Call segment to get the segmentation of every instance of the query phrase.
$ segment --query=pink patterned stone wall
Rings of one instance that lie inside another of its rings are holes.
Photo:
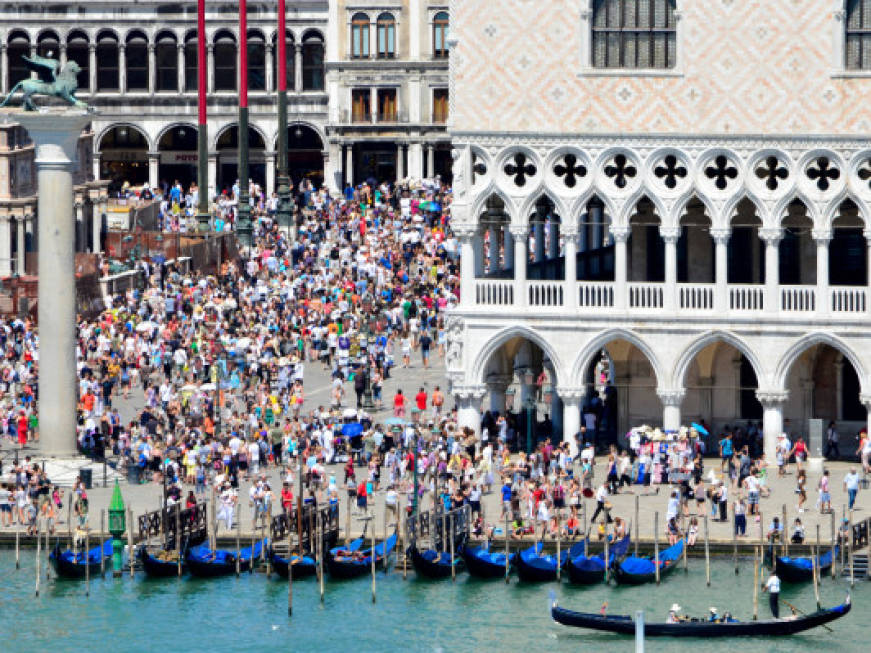
[[[451,32],[458,42],[451,54],[454,96],[452,122],[453,132],[510,131],[560,133],[766,134],[803,134],[863,136],[871,132],[871,77],[851,74],[843,68],[844,0],[678,0],[678,68],[658,74],[608,74],[582,65],[590,42],[588,14],[593,0],[453,0]]]

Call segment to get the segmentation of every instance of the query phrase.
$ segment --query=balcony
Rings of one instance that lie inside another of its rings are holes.
[[[819,287],[811,285],[781,285],[774,288],[775,292],[761,284],[729,284],[721,287],[710,283],[681,283],[670,285],[654,282],[628,282],[620,289],[615,282],[579,281],[575,282],[531,280],[519,282],[498,277],[474,280],[474,305],[482,308],[517,307],[533,307],[545,313],[567,313],[587,314],[592,309],[599,313],[637,317],[713,317],[719,319],[774,317],[780,320],[797,320],[818,319],[853,321],[866,319],[869,314],[869,288],[864,286],[841,286]]]

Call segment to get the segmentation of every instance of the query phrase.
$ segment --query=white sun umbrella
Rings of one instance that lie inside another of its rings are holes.
[[[193,392],[199,389],[201,387],[195,384],[187,384],[180,389],[184,392]]]
[[[150,321],[144,321],[140,323],[135,327],[136,332],[143,332],[148,331],[158,326],[154,322]]]
[[[236,342],[236,346],[237,350],[244,350],[248,348],[251,344],[251,339],[248,337],[241,337]]]
[[[214,383],[208,382],[210,383],[201,384],[200,389],[204,391],[213,391],[217,388],[216,387]]]

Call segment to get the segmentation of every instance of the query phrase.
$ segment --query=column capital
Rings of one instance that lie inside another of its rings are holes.
[[[759,236],[767,245],[772,246],[778,245],[783,236],[783,231],[779,228],[759,229]]]
[[[656,392],[663,406],[669,406],[680,407],[686,393],[686,389],[662,389],[658,388]]]
[[[508,229],[512,236],[515,241],[522,241],[528,238],[528,229],[526,226],[522,225],[509,224],[509,228]]]
[[[295,53],[300,54],[302,53],[303,48],[303,44],[301,43],[295,43],[294,45],[294,49]]]
[[[709,232],[711,237],[717,245],[723,245],[728,244],[731,235],[731,231],[728,229],[713,229]]]
[[[814,241],[816,241],[817,245],[827,245],[832,239],[833,235],[831,230],[816,230],[816,229],[812,231],[812,237]]]
[[[453,394],[460,400],[465,400],[480,401],[488,391],[486,384],[468,384],[464,385],[453,385]]]
[[[787,400],[789,395],[789,391],[773,390],[756,390],[756,396],[765,409],[781,407]]]
[[[90,53],[92,53],[96,51],[97,45],[96,43],[92,42],[88,43],[88,49]],[[1,47],[5,48],[5,44]]]
[[[871,410],[871,394],[867,393],[861,393],[859,397],[860,401],[867,409]]]
[[[660,234],[665,243],[670,245],[676,244],[680,236],[680,228],[660,228]]]
[[[567,386],[565,387],[560,387],[556,388],[556,392],[562,401],[568,404],[579,404],[585,395],[586,390],[582,387],[573,387]]]
[[[611,225],[609,228],[609,232],[611,236],[615,243],[619,242],[624,244],[628,239],[631,233],[631,229],[626,226],[615,226]]]
[[[513,380],[513,375],[507,374],[491,374],[486,377],[485,382],[488,388],[491,390],[503,391],[509,387]]]
[[[569,223],[565,224],[561,224],[559,230],[561,234],[567,239],[572,239],[576,238],[579,234],[579,230],[576,224]]]
[[[478,225],[473,223],[453,223],[450,225],[453,233],[460,239],[470,239],[478,232]]]

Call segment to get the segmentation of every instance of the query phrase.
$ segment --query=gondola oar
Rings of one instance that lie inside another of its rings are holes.
[[[807,616],[807,614],[789,602],[784,599],[780,599],[781,602],[789,607],[793,611],[798,613],[803,616]],[[824,624],[819,624],[828,631],[832,633],[835,632],[831,628]]]

